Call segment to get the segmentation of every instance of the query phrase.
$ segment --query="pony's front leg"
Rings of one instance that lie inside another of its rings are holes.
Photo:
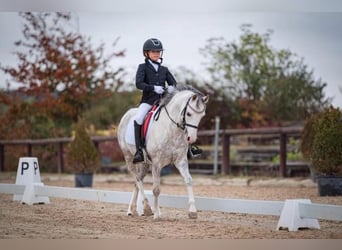
[[[138,214],[137,209],[137,205],[138,191],[138,187],[136,183],[135,182],[135,187],[132,193],[132,195],[127,212],[128,217],[129,216],[133,215],[137,215]]]
[[[187,188],[188,196],[189,200],[188,201],[189,204],[188,217],[192,219],[196,219],[197,217],[197,210],[195,205],[195,201],[193,192],[192,183],[192,178],[189,172],[188,164],[187,160],[185,160],[180,163],[178,168],[183,178]]]
[[[154,204],[154,219],[158,219],[161,217],[161,213],[159,205],[158,198],[160,194],[160,169],[157,167],[153,166],[152,168],[153,186]]]
[[[148,216],[152,215],[153,213],[149,204],[149,202],[145,194],[142,182],[143,181],[139,180],[136,182],[142,198],[143,208],[143,215]]]

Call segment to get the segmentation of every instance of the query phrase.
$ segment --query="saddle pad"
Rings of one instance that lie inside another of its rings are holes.
[[[128,144],[135,145],[134,125],[134,122],[135,116],[132,116],[127,126],[127,127],[125,135],[125,139],[127,143]],[[149,129],[153,123],[153,119],[151,119],[153,116],[155,112],[158,108],[158,106],[152,113],[150,110],[148,114],[151,112],[150,119],[149,117],[150,121],[147,125],[147,131],[146,136],[143,137],[147,138],[145,140],[146,143],[148,139]],[[144,123],[145,125],[145,122]]]

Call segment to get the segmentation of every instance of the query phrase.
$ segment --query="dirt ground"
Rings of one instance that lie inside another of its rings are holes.
[[[126,216],[127,205],[95,202],[56,198],[50,198],[50,204],[38,205],[31,206],[12,201],[12,195],[0,194],[0,239],[141,239],[342,239],[342,222],[319,220],[321,229],[302,229],[296,232],[289,232],[285,230],[275,230],[279,217],[275,216],[248,215],[244,214],[200,211],[196,220],[188,219],[186,209],[162,208],[162,219],[156,221],[151,217],[138,216],[132,217]],[[342,205],[342,197],[318,197],[316,184],[310,179],[289,178],[281,179],[253,177],[216,177],[208,175],[193,176],[195,196],[267,200],[283,201],[287,199],[306,198],[315,203]],[[127,174],[112,174],[110,175],[95,175],[93,188],[100,189],[122,191],[132,191],[133,185],[133,178]],[[186,195],[186,189],[179,175],[162,176],[161,192],[165,194]],[[42,181],[44,185],[74,187],[73,175],[42,174]],[[0,177],[0,183],[15,183],[15,174],[2,173]],[[153,188],[150,175],[146,180],[145,188],[149,190]]]

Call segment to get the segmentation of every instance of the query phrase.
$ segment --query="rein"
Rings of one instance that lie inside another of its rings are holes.
[[[185,119],[186,113],[187,107],[188,107],[195,112],[199,114],[204,112],[205,110],[205,108],[202,109],[204,110],[198,111],[195,109],[190,105],[190,101],[192,97],[190,97],[187,102],[181,113],[182,117],[182,122],[181,124],[175,121],[170,115],[166,107],[167,106],[163,106],[165,110],[167,115],[172,122],[179,128],[185,131],[186,127],[191,127],[197,129],[198,129],[198,126],[193,125],[186,122],[186,117]],[[162,107],[161,107],[156,114],[155,119],[156,120],[158,120]]]

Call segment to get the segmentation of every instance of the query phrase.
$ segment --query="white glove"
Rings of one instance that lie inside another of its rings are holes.
[[[156,86],[155,84],[154,88],[154,92],[156,92],[158,94],[163,94],[165,90],[164,89],[162,86]]]
[[[168,94],[169,93],[173,93],[175,91],[175,87],[171,85],[169,85],[167,89]]]

